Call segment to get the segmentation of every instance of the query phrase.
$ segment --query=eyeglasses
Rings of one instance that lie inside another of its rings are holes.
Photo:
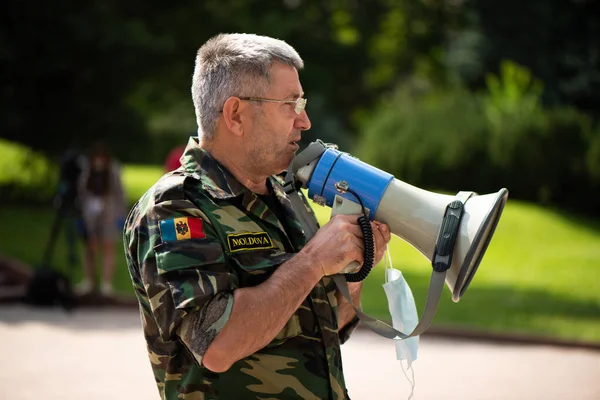
[[[300,115],[306,106],[307,99],[303,98],[298,98],[295,100],[279,100],[262,98],[244,97],[240,97],[240,100],[247,101],[268,102],[285,103],[290,104],[294,104],[294,110],[296,114]]]

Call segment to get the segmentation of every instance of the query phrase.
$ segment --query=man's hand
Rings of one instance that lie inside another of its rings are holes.
[[[338,301],[338,325],[340,330],[344,328],[347,324],[351,322],[355,316],[354,308],[360,309],[360,302],[362,286],[362,281],[360,282],[349,282],[347,283],[352,301],[352,305],[349,304],[346,298],[337,290],[336,296]],[[374,265],[378,264],[382,259],[388,244],[391,237],[391,234],[388,226],[377,221],[371,222],[371,223],[371,225],[375,249],[374,254]]]
[[[364,245],[363,236],[357,221],[359,215],[335,215],[326,225],[322,227],[303,249],[300,253],[309,257],[320,267],[323,276],[333,275],[338,273],[350,263],[356,260],[361,266],[364,261]],[[373,237],[375,248],[375,264],[381,260],[391,236],[388,226],[378,222],[372,222]]]

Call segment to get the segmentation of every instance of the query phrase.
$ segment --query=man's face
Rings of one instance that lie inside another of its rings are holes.
[[[294,111],[294,104],[282,103],[262,102],[251,108],[253,115],[252,122],[247,132],[248,146],[249,155],[256,173],[260,175],[267,175],[277,174],[287,169],[299,147],[297,143],[300,139],[302,131],[310,129],[311,125],[310,121],[305,110],[298,114]],[[271,84],[269,89],[262,98],[284,100],[296,100],[304,95],[299,79],[297,70],[293,67],[275,62],[271,69]]]

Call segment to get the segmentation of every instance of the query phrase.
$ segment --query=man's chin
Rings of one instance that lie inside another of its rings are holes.
[[[281,163],[279,166],[279,173],[283,173],[284,172],[289,168],[290,164],[294,158],[295,156],[295,152],[290,154],[282,155],[281,159]]]

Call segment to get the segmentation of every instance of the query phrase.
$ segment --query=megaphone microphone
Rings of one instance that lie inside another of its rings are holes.
[[[494,233],[508,197],[508,190],[504,188],[495,193],[479,195],[473,192],[460,192],[455,196],[436,193],[424,190],[397,179],[392,175],[339,150],[334,146],[318,141],[312,143],[294,159],[286,177],[286,187],[296,186],[295,180],[308,190],[308,197],[318,204],[332,208],[332,214],[360,214],[363,207],[367,210],[368,218],[388,224],[391,232],[413,246],[432,263],[434,276],[438,272],[443,272],[446,286],[451,290],[453,302],[458,302],[465,293],[479,266]],[[314,234],[307,225],[308,236]],[[340,185],[352,191],[340,190]]]

